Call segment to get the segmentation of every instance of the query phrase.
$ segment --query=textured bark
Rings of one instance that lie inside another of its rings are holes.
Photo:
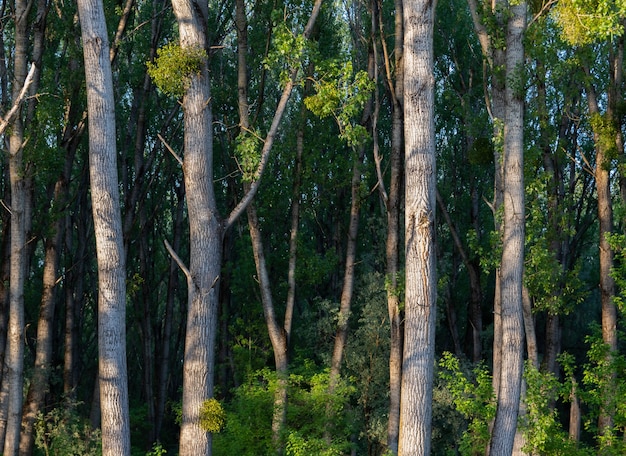
[[[431,447],[432,396],[437,288],[435,238],[436,184],[434,109],[433,44],[433,22],[435,3],[429,0],[403,2],[404,32],[404,128],[405,150],[405,240],[406,274],[404,346],[402,368],[400,425],[398,455],[429,455]]]
[[[504,210],[502,248],[502,257],[500,269],[501,287],[502,358],[496,413],[490,445],[490,454],[495,455],[511,454],[517,429],[517,425],[522,383],[524,345],[524,333],[522,291],[522,282],[524,262],[524,226],[525,222],[523,164],[523,95],[519,89],[523,75],[521,70],[524,63],[523,37],[526,25],[526,4],[522,3],[510,6],[507,28],[506,57],[506,114],[504,126]]]
[[[86,78],[89,127],[90,184],[98,269],[98,283],[99,287],[98,310],[99,381],[103,456],[122,456],[130,454],[130,426],[129,422],[125,327],[126,291],[125,259],[117,171],[114,93],[106,25],[102,2],[98,0],[79,0],[78,8],[81,25]]]
[[[5,363],[8,370],[2,379],[8,390],[7,408],[4,446],[4,456],[18,455],[23,401],[24,337],[24,287],[27,271],[26,230],[30,223],[27,219],[31,211],[27,207],[29,203],[27,170],[23,157],[23,126],[21,112],[21,106],[14,104],[14,119],[8,143],[10,189],[11,187],[10,255],[9,314]],[[14,102],[19,98],[27,76],[28,29],[28,16],[31,4],[27,1],[17,0],[15,4],[15,38],[12,96]]]

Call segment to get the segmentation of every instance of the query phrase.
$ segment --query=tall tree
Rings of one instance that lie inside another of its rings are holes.
[[[15,24],[14,37],[12,94],[13,108],[3,119],[3,132],[12,120],[12,128],[8,140],[9,176],[11,193],[10,214],[10,272],[9,295],[9,315],[5,361],[8,371],[3,377],[3,389],[8,389],[8,399],[0,402],[3,415],[6,409],[6,432],[0,428],[0,439],[4,438],[4,455],[18,455],[23,401],[24,349],[24,329],[25,325],[24,302],[24,287],[26,279],[28,254],[26,238],[32,212],[30,194],[31,179],[29,175],[28,167],[23,155],[24,141],[24,128],[21,101],[27,88],[28,53],[30,44],[29,35],[29,15],[31,2],[18,0],[13,11]]]
[[[399,443],[398,455],[429,455],[431,448],[432,391],[433,382],[435,326],[437,291],[435,240],[436,184],[434,112],[433,39],[435,1],[430,0],[403,1],[404,33],[403,69],[404,73],[404,94],[405,184],[405,238],[406,272],[404,345],[402,369],[401,404]]]
[[[506,33],[506,106],[504,124],[504,180],[502,257],[500,267],[501,292],[502,354],[499,388],[497,392],[497,408],[490,446],[490,455],[511,454],[516,433],[521,391],[524,351],[524,330],[522,294],[522,284],[524,261],[524,227],[525,221],[523,164],[524,138],[523,134],[524,104],[523,75],[524,55],[523,38],[526,25],[527,8],[525,2],[510,5]]]
[[[115,112],[113,84],[106,24],[102,0],[79,0],[78,7],[81,26],[86,78],[89,137],[90,183],[98,268],[98,319],[99,379],[103,456],[125,456],[130,454],[130,424],[129,419],[126,350],[126,282],[125,259],[117,171]]]
[[[253,175],[253,180],[246,194],[223,222],[217,208],[213,183],[213,144],[211,94],[207,60],[210,43],[207,34],[208,5],[186,0],[172,0],[172,5],[178,24],[181,49],[196,55],[199,69],[189,74],[183,97],[184,125],[184,152],[183,167],[190,228],[190,264],[189,269],[179,262],[187,277],[188,287],[188,308],[183,375],[182,419],[180,441],[180,456],[194,456],[211,454],[211,437],[200,425],[200,413],[203,402],[213,396],[215,345],[220,270],[222,259],[222,242],[224,233],[246,209],[256,193],[283,115],[295,83],[296,69],[292,69],[292,77],[287,81],[283,90],[262,148],[259,166]],[[316,0],[303,33],[305,39],[309,38],[321,6],[321,0]]]
[[[400,420],[401,377],[403,341],[402,318],[400,307],[401,299],[399,285],[400,212],[403,140],[403,61],[402,57],[404,41],[403,32],[403,0],[395,0],[393,63],[386,44],[382,8],[382,2],[377,1],[372,4],[373,19],[378,21],[385,73],[385,79],[392,112],[391,146],[389,164],[390,168],[389,187],[385,186],[380,176],[378,186],[385,204],[387,219],[387,235],[385,247],[387,291],[387,303],[390,326],[389,383],[389,407],[387,431],[387,445],[392,454],[397,455]],[[375,143],[373,151],[377,152],[377,111],[375,107],[373,134]]]

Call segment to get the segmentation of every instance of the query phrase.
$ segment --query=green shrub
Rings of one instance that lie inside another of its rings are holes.
[[[91,427],[90,423],[78,414],[72,406],[67,408],[56,408],[44,415],[40,413],[35,425],[35,445],[47,456],[101,456],[102,452],[100,431]]]

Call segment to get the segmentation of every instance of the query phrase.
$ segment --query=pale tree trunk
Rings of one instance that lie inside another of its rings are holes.
[[[390,176],[388,192],[381,191],[385,188],[383,181],[377,183],[385,201],[387,220],[387,232],[385,252],[386,257],[387,303],[390,326],[389,385],[389,406],[387,432],[387,446],[393,455],[397,455],[400,421],[400,406],[402,367],[403,329],[398,282],[399,263],[400,211],[402,169],[403,135],[403,57],[403,7],[402,0],[395,0],[394,26],[395,30],[394,57],[394,69],[386,45],[382,13],[377,11],[388,93],[392,108],[392,132],[390,159]]]
[[[129,422],[125,322],[126,294],[126,275],[122,225],[120,209],[116,156],[115,108],[113,96],[113,85],[106,25],[102,2],[98,0],[79,0],[78,8],[81,25],[86,78],[89,137],[90,183],[98,268],[98,282],[99,286],[98,307],[99,382],[100,394],[102,445],[103,456],[122,456],[130,454],[130,426]]]
[[[204,402],[213,396],[214,376],[214,350],[218,300],[218,283],[221,265],[222,229],[216,205],[212,180],[212,161],[213,143],[208,66],[205,58],[202,64],[200,73],[192,76],[183,99],[184,123],[184,155],[183,168],[190,227],[190,266],[186,272],[188,285],[188,307],[183,372],[183,388],[180,442],[179,452],[181,456],[198,456],[211,454],[211,435],[200,426],[200,411]],[[205,29],[208,15],[208,5],[185,0],[172,0],[172,6],[178,22],[181,46],[185,49],[208,49]]]
[[[524,226],[525,222],[523,164],[523,112],[524,106],[522,85],[524,57],[523,37],[526,25],[526,4],[522,3],[510,6],[507,28],[506,55],[506,114],[504,126],[504,210],[502,248],[502,258],[500,267],[501,291],[502,359],[496,414],[490,444],[490,455],[511,455],[516,434],[522,385],[524,342],[524,332],[522,290],[524,258]]]
[[[24,287],[26,276],[27,255],[26,240],[26,229],[30,222],[26,219],[30,213],[28,207],[28,179],[26,165],[23,159],[23,130],[21,107],[17,108],[8,143],[10,188],[11,188],[10,255],[9,314],[5,360],[7,371],[3,378],[3,384],[8,387],[5,440],[3,447],[5,456],[18,455],[21,428],[23,399],[24,344]],[[31,4],[23,0],[15,0],[15,28],[14,71],[12,97],[16,102],[24,85],[27,75],[28,29],[28,17]]]
[[[434,110],[433,43],[433,25],[435,2],[430,0],[403,2],[404,30],[404,127],[405,149],[405,237],[406,271],[404,345],[402,369],[400,425],[398,455],[429,455],[431,448],[432,394],[434,363],[435,325],[437,290],[435,236],[436,185]]]

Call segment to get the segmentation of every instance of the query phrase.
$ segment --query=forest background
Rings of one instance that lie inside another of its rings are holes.
[[[400,408],[405,291],[416,279],[404,270],[403,89],[403,2],[350,0],[342,2],[210,0],[207,4],[177,0],[107,2],[104,6],[113,89],[122,249],[125,258],[124,329],[102,331],[103,315],[98,303],[103,268],[96,260],[95,211],[90,176],[87,93],[78,8],[74,1],[0,1],[0,99],[4,140],[0,256],[0,446],[6,454],[102,455],[101,441],[119,438],[129,454],[306,455],[397,454],[402,412]],[[436,190],[435,247],[436,312],[430,396],[424,403],[430,454],[482,454],[493,442],[494,418],[505,398],[499,383],[511,376],[505,369],[524,359],[524,379],[516,394],[515,454],[626,454],[626,362],[621,331],[626,267],[626,174],[624,148],[623,36],[626,8],[624,1],[476,2],[472,0],[438,0],[431,29]],[[523,260],[523,280],[519,284],[520,337],[516,346],[501,342],[512,321],[500,303],[505,213],[503,170],[509,121],[498,111],[505,88],[522,103],[524,214],[517,224],[526,230],[516,261]],[[114,379],[128,386],[127,426],[112,438],[101,411],[113,405],[101,400],[98,366],[99,336],[118,346],[125,332],[127,374]],[[209,133],[191,127],[191,95],[197,80],[205,81]],[[514,66],[504,61],[519,5],[523,8],[523,60]],[[211,189],[213,199],[199,221],[195,182]],[[210,248],[198,242],[197,227],[213,227]],[[185,348],[197,330],[206,351],[194,353]],[[194,372],[183,365],[198,354],[203,370]],[[193,175],[195,151],[209,160]],[[192,414],[184,408],[201,392]],[[202,450],[184,446],[201,439]],[[181,20],[187,6],[194,21]],[[195,283],[198,272],[207,284]]]

